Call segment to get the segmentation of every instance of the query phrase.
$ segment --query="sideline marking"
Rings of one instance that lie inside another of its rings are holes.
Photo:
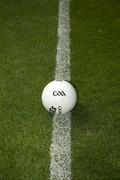
[[[71,180],[71,119],[70,117],[71,115],[72,114],[68,113],[63,115],[62,114],[58,115],[54,115],[53,122],[53,126],[52,141],[50,149],[51,160],[50,169],[50,180]],[[58,80],[65,80],[70,81],[70,17],[69,13],[70,0],[59,0],[59,9],[58,30],[58,38],[57,51],[56,60],[55,79]]]

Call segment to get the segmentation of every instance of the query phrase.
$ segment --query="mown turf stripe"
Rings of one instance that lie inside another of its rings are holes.
[[[52,142],[50,151],[51,155],[50,174],[50,179],[53,180],[70,180],[71,178],[71,126],[70,113],[63,115],[55,115],[53,119],[53,127]],[[56,60],[55,79],[58,80],[65,80],[70,81],[70,25],[69,6],[70,0],[59,0],[59,11],[58,32],[58,36],[57,53]]]

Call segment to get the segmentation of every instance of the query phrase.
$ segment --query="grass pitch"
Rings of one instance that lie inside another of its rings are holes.
[[[0,180],[47,180],[49,177],[50,155],[50,148],[52,129],[52,117],[43,109],[40,99],[40,95],[44,86],[50,81],[54,79],[55,64],[57,41],[58,13],[58,1],[54,0],[40,0],[13,1],[1,0],[0,3]],[[117,0],[104,0],[99,1],[95,0],[71,0],[71,62],[72,82],[76,87],[78,95],[78,103],[72,114],[72,135],[72,180],[120,180],[120,140],[119,131],[120,127],[119,118],[119,98],[118,94],[119,82],[119,64],[120,47],[119,43],[120,35],[120,2]]]
[[[117,1],[98,1],[94,0],[90,1],[86,0],[85,1],[73,0],[71,3],[71,25],[72,29],[71,36],[71,57],[72,77],[72,81],[76,86],[78,93],[78,104],[72,115],[73,118],[72,123],[72,168],[73,180],[116,180],[120,179],[120,149],[119,132],[120,128],[119,115],[119,98],[118,94],[119,84],[119,64],[120,47],[119,43],[120,33],[120,3]]]
[[[47,82],[51,81],[54,77],[53,73],[55,65],[56,48],[57,40],[57,23],[58,5],[57,1],[51,0],[53,1],[15,1],[0,1],[0,53],[0,180],[13,180],[48,179],[49,175],[49,167],[50,161],[49,150],[51,141],[52,123],[52,119],[42,106],[40,96],[43,88]]]

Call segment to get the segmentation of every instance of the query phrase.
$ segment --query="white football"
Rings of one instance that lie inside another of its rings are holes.
[[[43,88],[42,97],[41,95],[43,105],[46,109],[48,111],[52,113],[60,114],[64,114],[72,110],[74,107],[77,101],[77,96],[76,92],[74,88],[69,82],[65,81],[58,81],[54,80],[46,85],[44,89]]]

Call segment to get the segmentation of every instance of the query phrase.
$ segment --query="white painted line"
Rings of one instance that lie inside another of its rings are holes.
[[[52,142],[50,150],[51,159],[50,170],[50,180],[71,180],[71,124],[70,113],[63,115],[55,115],[53,119],[53,127]],[[70,0],[59,0],[59,12],[58,33],[58,38],[57,51],[56,62],[55,79],[58,80],[65,80],[70,81],[70,21],[69,8]]]
[[[70,180],[71,178],[71,128],[70,113],[63,115],[55,115],[55,116],[53,120],[53,133],[52,137],[51,152],[51,158],[50,175],[50,179],[53,180]]]
[[[56,64],[55,79],[58,80],[65,80],[70,81],[70,21],[69,8],[70,0],[59,0],[59,14],[58,31],[58,42],[57,47]]]

